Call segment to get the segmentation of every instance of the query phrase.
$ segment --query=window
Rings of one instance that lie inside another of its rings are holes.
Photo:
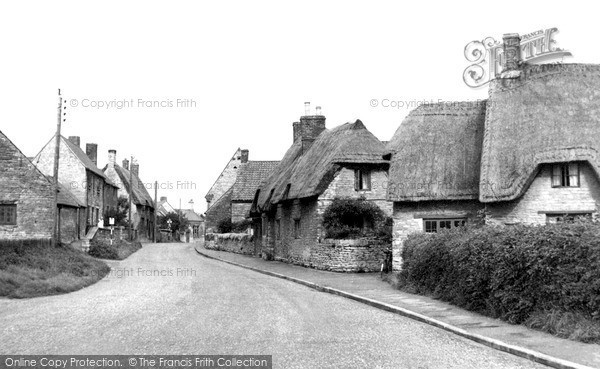
[[[546,214],[546,223],[557,223],[562,222],[571,223],[578,219],[582,218],[589,217],[593,214],[589,213],[565,213],[563,214]]]
[[[356,191],[367,190],[371,190],[371,176],[369,171],[360,169],[356,169],[355,172],[355,189]]]
[[[458,227],[462,226],[466,223],[466,219],[462,218],[460,219],[424,219],[424,231],[427,233],[435,233],[439,231],[437,230],[444,229],[449,229]]]
[[[16,225],[17,223],[17,205],[15,204],[3,204],[1,205],[0,206],[0,225]]]
[[[300,219],[294,219],[294,238],[297,239],[301,237],[301,224]]]
[[[579,168],[578,163],[562,163],[560,164],[555,164],[552,169],[552,187],[579,187]]]
[[[280,239],[281,237],[281,223],[280,219],[277,219],[276,222],[276,239]]]

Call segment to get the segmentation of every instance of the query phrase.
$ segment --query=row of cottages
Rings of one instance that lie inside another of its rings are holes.
[[[280,162],[255,193],[250,213],[255,221],[254,231],[255,241],[260,243],[259,248],[263,257],[322,269],[349,271],[378,269],[384,257],[386,245],[376,250],[369,247],[357,247],[351,244],[333,244],[326,239],[322,223],[322,214],[335,197],[357,198],[362,197],[377,204],[386,214],[391,215],[391,203],[386,200],[386,193],[388,161],[383,159],[384,144],[371,133],[360,120],[326,130],[324,115],[307,115],[293,124],[293,143]]]
[[[206,232],[209,233],[216,231],[219,222],[225,219],[230,219],[232,223],[240,222],[248,218],[249,211],[253,201],[255,192],[259,185],[273,170],[278,163],[277,161],[249,161],[249,150],[238,148],[206,195],[207,207],[205,214],[205,224]]]
[[[560,64],[530,65],[516,60],[516,69],[505,68],[503,74],[489,85],[489,100],[480,102],[445,103],[422,106],[411,112],[399,127],[388,145],[386,158],[390,158],[388,200],[393,201],[394,235],[393,248],[393,269],[400,270],[403,243],[409,233],[422,231],[431,232],[458,226],[482,213],[487,223],[510,225],[518,223],[544,224],[573,216],[598,214],[600,195],[600,65]]]
[[[59,220],[62,226],[60,234],[61,242],[65,243],[93,237],[97,228],[104,226],[104,215],[107,211],[117,209],[117,186],[109,180],[97,166],[97,144],[87,143],[85,154],[80,146],[80,139],[77,135],[66,138],[60,135],[60,156],[58,177],[62,189],[69,192],[69,197],[76,201],[77,206],[72,202],[60,208],[61,216]],[[33,159],[33,163],[45,176],[52,176],[54,171],[54,159],[56,143],[56,136],[54,135]]]
[[[108,163],[103,169],[104,175],[118,187],[118,197],[123,197],[131,203],[131,210],[132,228],[135,230],[137,239],[144,241],[152,240],[154,236],[154,217],[155,207],[153,199],[148,192],[147,187],[153,188],[153,184],[146,184],[139,178],[139,163],[130,163],[128,159],[123,159],[122,166],[116,163],[117,150],[108,150]]]
[[[203,236],[205,233],[205,219],[204,215],[197,213],[194,209],[194,202],[192,199],[189,203],[191,208],[187,209],[175,209],[168,201],[166,196],[162,196],[158,202],[157,207],[157,216],[165,216],[170,213],[174,213],[179,214],[187,219],[189,223],[191,236],[193,240]]]

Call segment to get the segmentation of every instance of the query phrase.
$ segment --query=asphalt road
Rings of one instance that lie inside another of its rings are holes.
[[[274,368],[547,368],[523,359],[488,348],[431,326],[349,300],[317,291],[289,282],[205,258],[197,254],[190,244],[149,244],[123,262],[109,262],[113,269],[110,275],[94,285],[70,294],[24,300],[0,299],[0,354],[96,354],[100,355],[119,354],[262,354],[273,355]]]

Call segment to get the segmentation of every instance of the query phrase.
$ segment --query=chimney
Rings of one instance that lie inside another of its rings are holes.
[[[520,36],[516,33],[503,34],[503,46],[502,69],[501,78],[516,78],[520,76],[521,51],[520,48]]]
[[[137,177],[139,176],[139,164],[137,163],[131,163],[131,171],[134,176]]]
[[[310,114],[310,102],[305,102],[304,105],[305,111],[304,116],[309,116]]]
[[[78,136],[69,136],[68,139],[69,141],[78,147],[80,147],[80,137]]]
[[[241,152],[241,163],[247,163],[249,158],[249,150],[247,149],[242,149]]]
[[[318,114],[320,115],[306,115],[301,117],[299,122],[293,122],[293,134],[294,142],[299,139],[302,141],[302,149],[305,153],[310,147],[314,141],[325,129],[325,116]],[[309,107],[309,103],[305,103],[305,107]],[[310,110],[309,108],[305,110],[310,114]]]
[[[126,159],[123,159],[122,163],[122,167],[127,170],[129,170],[129,160],[125,158]]]
[[[167,197],[165,196],[161,196],[160,198],[160,202],[167,202]]]
[[[97,166],[97,149],[98,145],[94,143],[87,143],[86,146],[86,154],[94,164],[95,165]]]
[[[112,168],[114,168],[114,166],[116,162],[116,150],[112,149],[110,150],[108,150],[108,166]]]
[[[193,212],[194,210],[194,201],[192,198],[189,202],[190,206],[190,208]]]

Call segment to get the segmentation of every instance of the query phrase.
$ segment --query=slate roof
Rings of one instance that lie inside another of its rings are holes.
[[[63,136],[62,136],[62,143],[66,144],[66,145],[76,156],[81,162],[85,168],[91,171],[99,176],[103,178],[110,184],[114,186],[106,177],[102,171],[96,166],[81,148],[73,143]]]
[[[238,170],[237,178],[233,188],[232,201],[243,201],[252,202],[257,189],[259,188],[261,183],[268,177],[279,163],[279,161],[249,161],[249,162],[241,164]]]

